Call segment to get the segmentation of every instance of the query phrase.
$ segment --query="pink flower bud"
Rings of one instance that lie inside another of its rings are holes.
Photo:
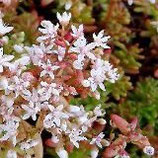
[[[46,145],[50,147],[54,147],[53,148],[57,146],[57,143],[54,143],[51,139],[47,139],[45,142]]]
[[[107,49],[103,51],[105,52],[103,53],[107,54],[111,54],[112,50],[111,49]]]
[[[56,45],[63,47],[66,47],[65,43],[62,41],[57,39],[56,42],[55,40]]]
[[[129,127],[130,125],[126,120],[115,114],[112,114],[111,117],[111,119],[116,126],[123,134],[127,135],[131,130]]]
[[[54,1],[55,0],[41,0],[41,6],[44,7],[45,7]]]
[[[70,42],[74,39],[73,38],[72,36],[69,31],[65,36],[65,39],[69,42]]]
[[[131,130],[133,130],[134,131],[137,126],[138,122],[138,119],[136,118],[134,118],[130,124]]]

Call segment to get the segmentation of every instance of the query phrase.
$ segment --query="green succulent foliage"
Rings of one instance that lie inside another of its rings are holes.
[[[127,99],[124,103],[119,105],[119,109],[122,116],[133,117],[131,116],[136,116],[139,118],[140,122],[140,127],[146,127],[146,125],[151,126],[153,129],[153,133],[150,133],[151,135],[158,132],[158,105],[158,80],[151,78],[146,78],[146,79],[139,82],[138,82],[136,87],[133,92],[132,92],[128,95]]]
[[[94,0],[93,3],[93,10],[95,10],[99,12],[99,14],[95,15],[96,19],[100,21],[104,21],[105,17],[106,17],[106,13],[108,8],[108,0]]]
[[[157,19],[158,17],[158,9],[157,5],[150,3],[150,1],[142,0],[144,1],[135,1],[135,6],[134,11],[138,13],[145,13],[143,14],[148,15],[154,19]],[[156,3],[158,2],[158,1],[156,0],[155,4]]]
[[[140,20],[143,18],[144,18],[142,25],[143,29],[141,31],[141,35],[146,37],[150,37],[155,35],[156,31],[156,27],[155,30],[151,22],[153,21],[157,21],[158,19],[158,9],[157,5],[155,5],[151,3],[148,1],[143,0],[143,2],[136,1],[135,5],[133,11],[134,9],[134,12],[141,15]]]
[[[94,97],[88,96],[88,97],[83,99],[81,98],[75,98],[71,99],[70,104],[75,105],[81,105],[85,106],[85,108],[87,111],[92,110],[96,107],[94,106],[101,105],[102,105],[102,108],[107,108],[105,104],[105,103],[108,99],[108,95],[110,91],[110,89],[108,89],[109,88],[107,85],[106,89],[107,87],[107,90],[106,92],[100,91],[100,93],[101,95],[99,100],[95,99]]]
[[[80,157],[85,158],[89,158],[90,154],[90,151],[85,148],[81,147],[83,148],[78,149],[80,150],[76,150],[68,156],[71,158],[82,158]]]
[[[140,69],[141,65],[139,62],[140,59],[143,59],[143,56],[141,55],[140,54],[142,50],[137,46],[139,45],[133,45],[128,48],[124,45],[123,47],[121,46],[119,46],[123,48],[121,49],[116,49],[114,52],[114,54],[119,60],[120,65],[126,73],[135,74],[139,72],[139,67]]]
[[[23,32],[19,32],[21,33],[14,33],[13,35],[9,36],[8,41],[8,43],[4,45],[3,49],[4,47],[4,52],[7,54],[12,54],[16,57],[14,58],[18,57],[18,53],[15,52],[14,47],[15,44],[22,45],[24,44],[25,38],[25,33]]]
[[[25,44],[31,44],[35,43],[36,39],[38,35],[38,31],[37,30],[39,29],[37,29],[39,25],[39,20],[36,14],[32,14],[27,12],[22,13],[19,15],[17,15],[16,11],[12,12],[11,13],[10,11],[6,13],[4,19],[5,21],[14,27],[14,30],[12,30],[16,33],[23,32],[25,33]]]
[[[130,81],[130,77],[124,76],[124,75],[121,77],[120,78],[118,81],[117,80],[115,84],[110,84],[108,85],[109,87],[110,92],[112,95],[116,100],[120,100],[122,97],[126,97],[127,95],[127,91],[131,89],[132,89],[132,85]]]

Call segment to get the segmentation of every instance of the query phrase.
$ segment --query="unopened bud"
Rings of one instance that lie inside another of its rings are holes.
[[[101,139],[103,140],[101,142],[103,146],[109,146],[110,144],[110,142],[105,139]]]
[[[1,39],[3,43],[4,44],[8,44],[9,39],[8,36],[3,36],[5,37],[1,37],[3,38]]]
[[[101,118],[102,119],[98,119],[97,122],[102,125],[105,125],[107,123],[106,120]]]

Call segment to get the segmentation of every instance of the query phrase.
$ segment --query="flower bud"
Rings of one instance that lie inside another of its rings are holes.
[[[101,118],[102,119],[98,119],[97,122],[102,125],[105,125],[107,123],[106,120]]]
[[[110,142],[105,139],[101,139],[103,140],[101,142],[104,147],[105,145],[105,147],[110,145]]]
[[[8,36],[3,36],[2,39],[1,39],[3,44],[8,44],[9,39]]]

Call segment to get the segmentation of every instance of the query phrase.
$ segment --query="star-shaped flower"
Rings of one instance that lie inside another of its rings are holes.
[[[7,33],[11,32],[13,29],[13,27],[9,26],[8,25],[4,23],[2,19],[0,19],[0,36],[2,36],[6,34]]]
[[[3,52],[3,48],[0,48],[0,73],[2,73],[4,68],[5,67],[9,67],[10,68],[14,66],[9,62],[15,57],[12,55],[4,55]],[[0,28],[0,30],[1,30],[1,29]]]

